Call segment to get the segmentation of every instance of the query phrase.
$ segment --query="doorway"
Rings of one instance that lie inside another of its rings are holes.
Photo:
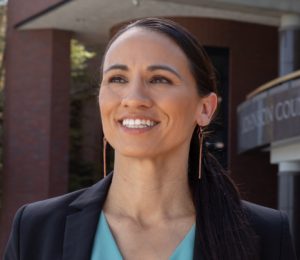
[[[229,48],[211,47],[204,47],[204,48],[211,60],[216,71],[217,80],[218,96],[218,107],[217,116],[213,122],[210,125],[207,130],[213,132],[207,140],[209,145],[208,147],[210,151],[216,158],[226,171],[228,167],[228,103],[228,97],[229,75]]]

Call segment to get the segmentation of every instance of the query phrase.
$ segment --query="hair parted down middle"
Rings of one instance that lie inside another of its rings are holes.
[[[204,142],[203,146],[201,179],[198,178],[199,168],[199,140],[196,126],[190,144],[188,167],[188,177],[190,189],[196,211],[196,223],[195,250],[199,251],[204,260],[259,260],[259,252],[257,236],[251,227],[247,220],[238,189],[227,173],[214,157],[209,152]],[[142,28],[160,33],[170,38],[180,47],[187,57],[189,62],[190,70],[196,81],[197,90],[200,97],[204,97],[213,92],[217,94],[217,83],[214,68],[208,56],[196,38],[184,28],[178,24],[170,20],[162,18],[146,18],[134,22],[119,30],[109,43],[103,58],[102,67],[105,59],[105,56],[112,43],[121,35],[125,32],[133,28]],[[102,77],[103,69],[101,69],[100,82],[102,81]]]

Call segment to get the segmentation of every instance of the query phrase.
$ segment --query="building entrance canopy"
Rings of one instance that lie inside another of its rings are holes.
[[[300,13],[300,3],[296,0],[274,0],[270,1],[264,0],[259,1],[245,0],[171,0],[113,0],[64,0],[49,8],[24,19],[15,24],[16,28],[22,30],[51,29],[68,30],[74,33],[73,37],[83,42],[90,43],[101,43],[106,44],[109,39],[109,30],[116,24],[151,16],[170,17],[191,17],[214,18],[276,26],[280,25],[281,14],[290,13]]]
[[[237,110],[238,116],[238,151],[239,153],[277,141],[293,137],[300,136],[300,70],[292,74],[297,77],[283,82],[268,90],[262,92],[252,97],[240,105]]]

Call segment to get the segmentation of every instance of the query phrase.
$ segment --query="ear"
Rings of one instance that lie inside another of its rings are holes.
[[[217,95],[214,93],[210,93],[209,95],[203,98],[200,98],[200,101],[197,114],[197,124],[201,126],[205,126],[209,124],[211,121],[213,115],[217,107]]]

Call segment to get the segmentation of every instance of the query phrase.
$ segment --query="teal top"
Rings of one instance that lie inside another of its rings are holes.
[[[96,232],[93,245],[91,260],[123,260],[115,241],[112,235],[108,225],[105,218],[103,211],[101,212]],[[170,260],[192,260],[193,258],[194,245],[195,233],[195,223],[194,225],[187,235],[169,259]]]

